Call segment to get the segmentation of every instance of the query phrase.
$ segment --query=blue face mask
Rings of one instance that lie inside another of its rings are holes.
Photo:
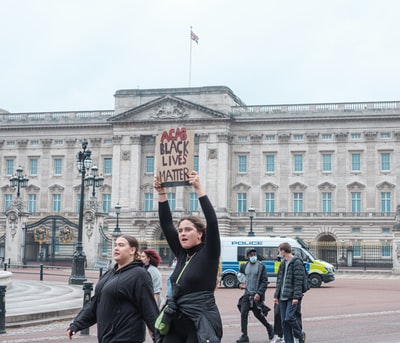
[[[251,256],[249,259],[250,263],[256,263],[257,261],[257,256]]]

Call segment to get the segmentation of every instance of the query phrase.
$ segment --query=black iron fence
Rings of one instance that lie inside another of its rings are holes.
[[[393,268],[393,251],[391,242],[371,243],[366,243],[354,241],[352,242],[344,242],[340,243],[334,242],[317,242],[309,244],[309,250],[313,255],[334,265],[338,269],[343,268],[366,269],[389,269]]]

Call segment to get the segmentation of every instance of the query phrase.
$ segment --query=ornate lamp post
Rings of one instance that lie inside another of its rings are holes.
[[[117,217],[116,223],[116,227],[115,227],[113,232],[112,235],[114,239],[118,238],[122,233],[119,227],[119,217],[121,210],[121,204],[120,206],[118,202],[117,205],[113,208],[115,208],[115,212]]]
[[[17,187],[17,198],[21,197],[20,196],[20,189],[23,188],[27,187],[28,182],[29,180],[27,177],[22,175],[23,169],[20,165],[16,170],[16,174],[10,178],[10,183],[11,187]]]
[[[76,248],[73,257],[72,272],[69,281],[70,284],[78,284],[82,285],[85,280],[86,282],[85,273],[86,256],[83,250],[82,242],[83,220],[84,201],[85,183],[85,175],[87,170],[89,170],[92,164],[91,151],[87,149],[88,142],[85,139],[82,143],[82,151],[79,151],[76,156],[76,166],[78,170],[81,175],[81,183],[80,204],[79,215],[78,234],[78,238]]]
[[[248,234],[248,236],[255,236],[254,232],[253,231],[253,219],[255,215],[255,209],[253,208],[249,208],[248,210],[250,221],[250,230]]]
[[[98,175],[98,168],[97,166],[93,166],[91,169],[92,173],[85,178],[85,186],[88,187],[92,187],[92,197],[95,197],[96,193],[95,188],[98,188],[103,186],[104,178],[100,175]]]

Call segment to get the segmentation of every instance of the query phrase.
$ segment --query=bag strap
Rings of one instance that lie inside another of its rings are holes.
[[[183,273],[188,265],[192,259],[196,254],[197,252],[193,254],[185,263],[185,264],[177,278],[176,283],[176,285],[179,281]]]

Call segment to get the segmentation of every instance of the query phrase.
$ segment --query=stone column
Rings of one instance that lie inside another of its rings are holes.
[[[5,252],[5,261],[10,260],[11,264],[16,264],[18,265],[23,264],[23,249],[25,242],[25,232],[23,228],[28,218],[27,214],[24,210],[24,206],[23,202],[19,199],[15,199],[11,204],[6,214],[6,229]]]
[[[393,271],[392,269],[393,274],[400,274],[400,206],[397,206],[396,217],[396,222],[394,226],[393,227],[393,246],[392,244]]]

